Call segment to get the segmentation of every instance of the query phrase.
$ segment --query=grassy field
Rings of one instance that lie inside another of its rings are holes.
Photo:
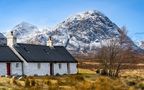
[[[143,70],[139,70],[127,71],[122,71],[121,76],[118,78],[112,78],[104,76],[99,75],[97,74],[93,71],[86,69],[79,69],[77,75],[72,75],[54,76],[40,76],[34,77],[30,76],[21,78],[7,77],[0,77],[0,90],[144,90],[144,74]]]

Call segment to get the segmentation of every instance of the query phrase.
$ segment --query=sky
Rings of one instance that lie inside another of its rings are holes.
[[[110,20],[120,27],[125,26],[126,26],[128,31],[128,35],[134,40],[144,40],[144,0],[0,0],[0,32],[5,32],[10,30],[16,25],[24,21],[32,24],[38,26],[38,28],[54,27],[55,26],[59,23],[63,21],[68,17],[76,14],[77,13],[86,11],[91,10],[97,10],[101,12],[107,16]]]

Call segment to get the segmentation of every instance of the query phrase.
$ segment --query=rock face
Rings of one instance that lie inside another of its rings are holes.
[[[65,46],[68,50],[80,53],[85,53],[93,51],[96,51],[97,48],[99,48],[101,43],[104,43],[104,41],[110,39],[111,37],[115,37],[116,38],[120,36],[119,27],[110,20],[110,19],[100,12],[95,10],[93,11],[88,11],[76,14],[76,15],[69,17],[65,20],[57,25],[56,27],[52,28],[52,30],[46,29],[39,31],[39,29],[35,26],[25,22],[23,22],[15,26],[12,30],[13,31],[15,36],[17,37],[19,42],[35,44],[40,44],[45,45],[47,40],[49,36],[52,36],[54,43],[54,45],[60,45]],[[139,47],[137,47],[129,37],[127,37],[127,41],[128,41],[133,45],[133,49],[136,50],[140,50]]]

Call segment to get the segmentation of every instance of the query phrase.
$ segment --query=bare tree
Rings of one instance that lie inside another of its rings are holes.
[[[123,62],[122,62],[124,58],[128,57],[125,55],[124,54],[130,50],[131,44],[128,44],[127,39],[127,33],[125,28],[123,28],[118,30],[120,34],[119,37],[113,36],[109,39],[104,41],[102,41],[106,44],[102,44],[100,51],[98,53],[98,57],[101,65],[102,71],[103,69],[103,74],[104,74],[114,77],[118,76],[119,73]]]

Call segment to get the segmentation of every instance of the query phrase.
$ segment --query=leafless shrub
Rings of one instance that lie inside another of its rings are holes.
[[[104,72],[105,70],[105,75],[111,76],[113,77],[117,77],[120,71],[122,65],[124,64],[123,61],[127,59],[133,59],[134,57],[135,56],[131,53],[133,53],[132,48],[131,42],[130,42],[126,39],[128,38],[126,34],[126,29],[123,28],[118,30],[120,34],[119,37],[111,36],[111,38],[107,40],[104,41],[105,44],[101,44],[101,48],[99,52],[98,53],[98,57],[100,61],[101,65],[101,67],[103,70]]]

